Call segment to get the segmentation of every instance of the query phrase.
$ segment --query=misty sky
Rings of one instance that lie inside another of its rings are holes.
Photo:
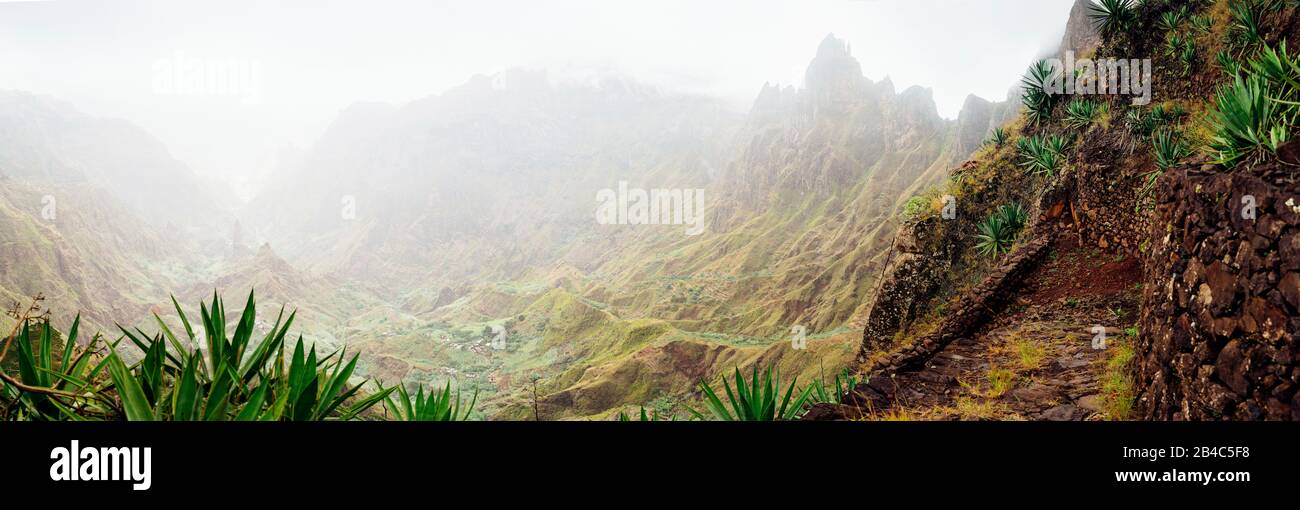
[[[270,156],[284,144],[308,145],[342,107],[359,100],[402,102],[441,92],[472,77],[519,66],[573,71],[598,70],[624,73],[667,89],[722,96],[744,109],[765,81],[798,85],[819,41],[831,32],[850,42],[869,79],[891,77],[900,90],[913,84],[933,88],[941,115],[954,117],[968,93],[1001,100],[1031,59],[1058,44],[1073,0],[657,0],[548,0],[406,1],[388,0],[170,1],[62,0],[22,2],[0,0],[0,87],[56,96],[94,114],[125,117],[140,124],[167,143],[177,156],[202,172],[247,178],[275,163]],[[159,95],[159,68],[194,57],[255,66],[254,95],[239,89],[228,95]]]

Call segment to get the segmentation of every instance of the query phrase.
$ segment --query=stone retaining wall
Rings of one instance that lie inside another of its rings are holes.
[[[868,377],[867,383],[859,386],[850,399],[861,405],[871,404],[877,407],[891,403],[894,390],[890,382],[890,376],[901,371],[918,368],[955,340],[971,335],[1005,307],[1015,295],[1014,291],[1022,284],[1024,278],[1040,264],[1051,248],[1051,237],[1043,235],[1020,246],[986,277],[984,281],[962,297],[950,309],[950,313],[934,331],[919,338],[909,346],[893,352],[883,360],[868,366],[863,371]]]
[[[1300,420],[1300,345],[1296,344],[1300,323],[1300,192],[1297,167],[1276,163],[1249,171],[1227,172],[1211,168],[1171,170],[1159,182],[1159,202],[1148,234],[1153,245],[1145,261],[1144,304],[1134,369],[1138,392],[1135,418],[1154,420]],[[1254,220],[1243,214],[1244,205],[1255,203]]]

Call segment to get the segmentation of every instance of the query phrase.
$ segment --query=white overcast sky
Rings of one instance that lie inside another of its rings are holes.
[[[1059,43],[1073,0],[406,0],[296,0],[142,1],[92,0],[0,1],[0,88],[53,95],[95,114],[122,116],[141,124],[168,143],[181,159],[206,172],[245,175],[277,145],[309,143],[342,107],[359,100],[403,102],[442,92],[476,74],[489,74],[513,67],[615,70],[668,89],[724,96],[743,109],[765,82],[799,85],[818,44],[829,32],[849,41],[867,76],[876,81],[889,75],[899,89],[916,84],[933,89],[941,115],[954,117],[968,93],[1001,100],[1031,59]],[[256,104],[225,98],[163,98],[154,93],[155,64],[179,52],[256,61],[258,72]]]

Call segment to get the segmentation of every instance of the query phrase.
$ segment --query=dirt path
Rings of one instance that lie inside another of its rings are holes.
[[[1136,260],[1116,257],[1067,245],[1057,245],[1040,267],[1030,274],[1010,307],[971,336],[953,341],[920,369],[898,373],[892,379],[893,403],[885,409],[844,409],[845,416],[869,419],[974,420],[1088,420],[1124,417],[1127,408],[1125,380],[1110,366],[1124,361],[1137,319],[1141,270]],[[1097,332],[1106,333],[1106,349],[1094,349]]]

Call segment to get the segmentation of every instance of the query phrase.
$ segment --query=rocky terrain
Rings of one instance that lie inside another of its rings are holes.
[[[1167,125],[1148,132],[1142,107],[1111,99],[1100,120],[1077,122],[1059,111],[1043,122],[1012,121],[1006,130],[1024,137],[1064,136],[1073,141],[1058,175],[1027,176],[1024,147],[987,149],[953,172],[962,182],[945,186],[961,206],[961,214],[951,220],[930,212],[904,225],[867,320],[859,363],[863,380],[840,404],[819,404],[807,419],[1290,420],[1297,418],[1297,302],[1300,280],[1293,276],[1299,194],[1295,175],[1300,163],[1295,142],[1276,146],[1258,160],[1227,164],[1190,150],[1197,142],[1208,146],[1213,123],[1191,124],[1183,148],[1143,133],[1174,133],[1220,105],[1233,77],[1223,67],[1198,69],[1168,61],[1175,56],[1164,52],[1155,65],[1156,118]],[[1260,48],[1297,35],[1296,9],[1250,2],[1220,1],[1187,6],[1142,5],[1129,32],[1102,36],[1080,28],[1082,8],[1076,6],[1063,45],[1098,45],[1098,57],[1152,47],[1180,36],[1167,20],[1196,20],[1203,26],[1250,16],[1269,35],[1255,46],[1243,45],[1236,29],[1199,29],[1188,44],[1220,44],[1243,59],[1258,58]],[[1027,205],[1029,219],[1013,250],[994,264],[973,255],[975,225],[1008,201]],[[1010,184],[1018,193],[992,192]]]

